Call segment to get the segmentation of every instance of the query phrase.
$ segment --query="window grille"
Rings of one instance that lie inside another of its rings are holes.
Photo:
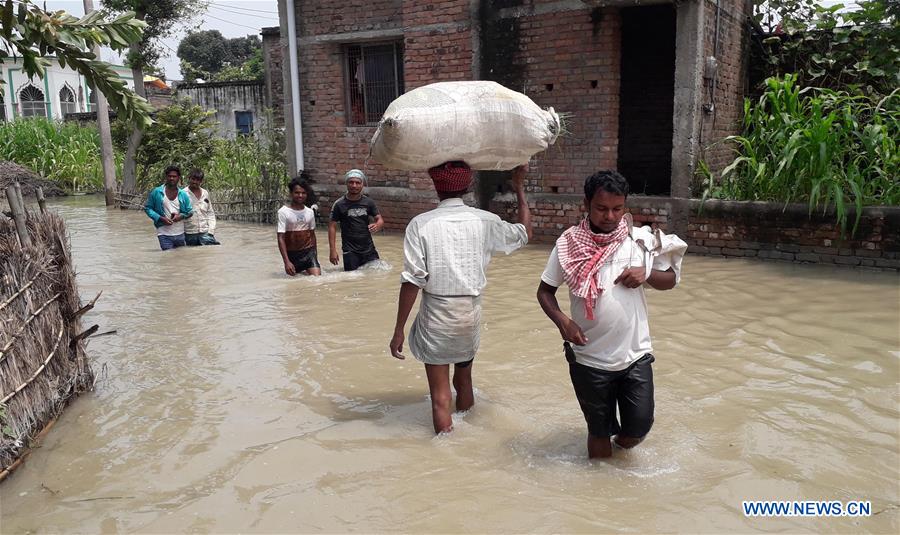
[[[68,86],[64,86],[59,90],[60,109],[63,119],[67,114],[76,113],[78,112],[77,105],[74,93]]]
[[[31,84],[19,91],[20,107],[22,117],[47,117],[47,103],[45,100],[44,93],[39,89]]]
[[[402,45],[398,43],[380,44],[348,45],[345,48],[345,78],[348,124],[353,125],[373,125],[378,123],[389,104],[403,92],[403,68]]]

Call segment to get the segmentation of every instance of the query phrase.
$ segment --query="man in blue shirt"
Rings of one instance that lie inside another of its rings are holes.
[[[188,195],[179,188],[181,176],[181,171],[179,167],[173,165],[166,168],[164,173],[165,179],[164,183],[151,191],[145,205],[145,213],[153,220],[160,246],[163,251],[186,245],[185,239],[184,220],[191,217],[193,213],[191,204]]]

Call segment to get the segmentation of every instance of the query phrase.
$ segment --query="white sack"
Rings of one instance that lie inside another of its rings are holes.
[[[475,170],[508,170],[525,163],[535,154],[542,151],[555,142],[560,130],[560,119],[553,109],[543,110],[527,96],[490,81],[464,81],[435,83],[412,90],[394,100],[386,110],[370,143],[370,154],[375,161],[391,169],[422,171],[448,161],[464,161]]]

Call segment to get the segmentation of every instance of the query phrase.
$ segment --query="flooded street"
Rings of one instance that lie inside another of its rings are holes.
[[[327,264],[327,232],[317,231],[324,277],[286,277],[276,248],[274,228],[224,221],[216,234],[225,245],[160,253],[150,220],[141,213],[105,209],[99,196],[65,199],[53,206],[67,219],[83,301],[104,293],[84,322],[118,334],[92,339],[89,349],[99,384],[67,409],[37,451],[0,488],[1,532],[610,532],[899,532],[900,523],[900,279],[897,274],[813,266],[687,256],[682,284],[671,292],[647,291],[655,353],[656,424],[643,445],[593,465],[586,460],[586,428],[571,386],[558,332],[533,297],[550,248],[535,244],[512,256],[495,256],[484,299],[482,346],[475,363],[476,405],[449,436],[433,436],[424,367],[415,360],[395,361],[386,350],[395,320],[403,236],[377,234],[376,246],[388,265],[347,274]],[[740,509],[743,500],[869,500],[873,516],[859,518],[747,518]]]

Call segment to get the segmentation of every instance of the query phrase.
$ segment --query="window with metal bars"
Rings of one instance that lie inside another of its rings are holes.
[[[67,86],[63,86],[59,91],[60,109],[63,119],[68,114],[75,113],[78,111],[74,92]]]
[[[352,126],[377,124],[389,104],[403,92],[403,55],[401,42],[390,43],[345,45],[344,53],[346,100],[348,124]]]
[[[32,85],[28,85],[19,91],[20,107],[22,117],[47,117],[47,103],[45,100],[44,93],[39,89]]]

